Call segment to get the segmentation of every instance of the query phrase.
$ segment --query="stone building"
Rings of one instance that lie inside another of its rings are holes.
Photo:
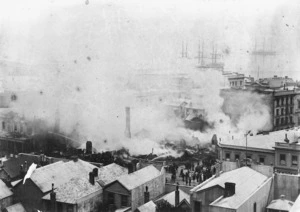
[[[274,166],[276,171],[297,174],[300,167],[300,160],[299,156],[300,150],[298,142],[300,134],[300,132],[297,128],[292,130],[283,130],[271,132],[266,134],[262,134],[254,135],[250,134],[246,136],[243,135],[238,137],[237,135],[230,134],[226,137],[224,136],[219,138],[216,146],[216,150],[218,155],[218,159],[222,161],[232,161],[232,162],[245,160],[246,156],[254,163],[258,164]]]
[[[115,181],[109,184],[104,187],[104,202],[114,206],[116,208],[131,209],[131,211],[135,211],[138,207],[149,201],[154,199],[161,195],[165,192],[165,172],[163,167],[160,171],[151,165],[134,172],[123,176],[119,178]]]

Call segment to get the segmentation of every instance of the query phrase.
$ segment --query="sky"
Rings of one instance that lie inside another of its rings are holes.
[[[30,65],[43,64],[70,64],[76,59],[88,57],[111,64],[115,67],[123,67],[125,71],[147,67],[151,69],[158,68],[162,71],[169,71],[180,62],[181,47],[183,42],[187,43],[191,63],[198,64],[196,59],[199,41],[204,43],[204,53],[209,58],[214,45],[222,55],[226,71],[236,71],[257,77],[259,72],[259,77],[269,77],[275,75],[287,75],[297,78],[299,65],[297,59],[300,53],[299,35],[300,5],[297,1],[246,1],[224,0],[196,1],[192,0],[184,1],[143,1],[131,0],[127,1],[109,0],[41,0],[13,0],[2,3],[0,19],[0,42],[3,48],[0,52],[0,60],[25,63]],[[266,58],[263,63],[261,58],[256,58],[250,53],[254,50],[255,42],[259,50],[263,47],[276,51],[276,56]],[[36,70],[31,70],[29,74],[33,75],[38,74]]]
[[[107,139],[118,145],[124,141],[125,120],[124,113],[125,106],[132,106],[132,131],[138,132],[147,129],[151,135],[144,139],[146,143],[136,143],[140,148],[158,146],[157,142],[168,137],[191,140],[195,137],[194,133],[177,127],[180,123],[170,120],[163,109],[155,107],[142,108],[134,104],[134,96],[128,88],[128,82],[134,80],[137,73],[160,73],[168,79],[171,74],[189,73],[205,94],[202,97],[212,120],[217,122],[221,119],[228,119],[221,111],[223,100],[219,97],[220,84],[224,82],[220,73],[210,72],[196,73],[198,44],[204,44],[204,56],[210,58],[213,46],[224,57],[219,61],[225,63],[225,71],[242,73],[256,77],[289,76],[299,80],[300,33],[300,2],[291,1],[199,0],[175,1],[159,0],[149,1],[131,0],[11,0],[3,2],[0,8],[0,75],[3,85],[2,90],[24,92],[13,107],[30,118],[37,117],[53,121],[58,108],[60,112],[61,125],[67,133],[78,128],[85,139],[103,141]],[[256,43],[256,48],[276,51],[276,56],[265,58],[255,58],[252,54]],[[267,117],[268,111],[251,108],[252,113],[245,117],[246,122],[243,126],[248,126],[249,117],[254,114],[254,118],[265,112]],[[181,58],[182,43],[187,44],[188,58]],[[196,137],[203,138],[204,134]],[[212,137],[205,137],[206,141]],[[207,58],[206,63],[211,61]]]

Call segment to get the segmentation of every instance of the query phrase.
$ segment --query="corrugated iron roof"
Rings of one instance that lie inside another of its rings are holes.
[[[159,176],[160,175],[160,171],[159,171],[152,165],[151,165],[137,171],[127,175],[125,175],[119,178],[118,181],[125,187],[129,190],[131,190],[153,179]]]
[[[0,180],[0,200],[1,200],[8,197],[13,195],[13,193],[1,179]]]
[[[40,168],[35,170],[31,176],[30,178],[40,189],[43,193],[50,191],[52,188],[52,183],[54,183],[54,187],[56,188],[63,184],[67,182],[71,179],[75,177],[79,178],[84,177],[88,177],[89,172],[90,172],[95,168],[99,168],[89,163],[82,160],[78,159],[77,163],[73,161],[65,162],[60,161]]]
[[[22,204],[21,203],[17,203],[17,204],[12,205],[6,208],[7,212],[26,212],[26,211]]]
[[[143,205],[139,207],[138,208],[139,211],[142,212],[156,212],[156,204],[152,201],[150,201],[148,202]]]
[[[166,200],[168,202],[173,206],[175,206],[175,191],[171,192],[163,196],[156,200],[156,202],[160,201],[161,200]],[[180,189],[179,190],[179,203],[183,201],[184,200],[186,200],[189,204],[190,202],[190,195],[186,193]]]
[[[194,191],[198,192],[208,188],[218,185],[225,188],[225,183],[228,182],[235,183],[235,194],[232,196],[224,198],[222,196],[209,205],[227,208],[237,209],[240,205],[242,203],[248,199],[263,183],[267,181],[268,177],[248,167],[243,167],[235,170],[223,173],[220,176],[213,179],[199,188]]]

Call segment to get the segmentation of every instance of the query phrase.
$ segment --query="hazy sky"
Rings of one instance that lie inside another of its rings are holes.
[[[300,65],[297,60],[300,55],[299,31],[300,27],[300,4],[295,1],[244,1],[226,0],[168,1],[164,0],[146,1],[131,0],[127,1],[115,0],[106,0],[102,1],[94,0],[37,0],[12,0],[3,2],[0,9],[0,41],[1,47],[0,56],[1,60],[22,62],[30,65],[41,64],[52,64],[67,66],[77,60],[81,65],[81,70],[88,61],[83,59],[89,57],[97,64],[114,71],[118,75],[129,70],[144,68],[165,70],[172,69],[180,62],[181,46],[183,41],[188,43],[188,51],[191,63],[197,63],[196,59],[199,40],[204,42],[205,56],[210,56],[213,45],[217,46],[219,52],[224,54],[225,67],[227,71],[237,71],[257,76],[257,69],[260,69],[260,76],[285,75],[297,77]],[[272,58],[266,58],[263,66],[261,58],[257,58],[257,63],[254,63],[254,58],[251,54],[256,40],[258,48],[262,48],[265,39],[265,49],[271,48],[277,52],[277,56]],[[29,74],[40,74],[35,69]],[[85,61],[80,63],[80,59]]]

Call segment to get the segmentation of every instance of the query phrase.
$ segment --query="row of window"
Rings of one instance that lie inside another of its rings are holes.
[[[283,108],[279,109],[281,108],[277,108],[275,112],[275,116],[284,115],[293,114],[294,113],[292,105],[291,107],[287,107]]]
[[[259,156],[259,158],[258,162],[262,164],[266,163],[265,162],[265,156]],[[225,158],[226,160],[230,160],[231,157],[229,156],[232,155],[228,152],[225,153]],[[241,158],[240,159],[240,154],[235,154],[234,157],[235,162],[236,160],[240,160]],[[252,154],[247,154],[247,158],[249,159],[253,159],[252,156]]]
[[[280,154],[279,160],[279,164],[283,166],[287,166],[288,165],[287,162],[286,155],[284,154]],[[291,160],[291,166],[298,166],[298,156],[294,155],[292,155]]]
[[[290,124],[294,124],[293,119],[293,117],[292,116],[288,117],[288,116],[286,117],[276,118],[276,121],[275,126],[285,125]]]
[[[236,81],[231,81],[230,84],[230,86],[235,87],[233,86],[238,86],[238,82],[240,87],[241,86],[243,85],[243,81],[238,81],[240,82]]]
[[[289,97],[282,97],[275,100],[275,107],[288,104],[293,104],[293,97],[291,96]]]

